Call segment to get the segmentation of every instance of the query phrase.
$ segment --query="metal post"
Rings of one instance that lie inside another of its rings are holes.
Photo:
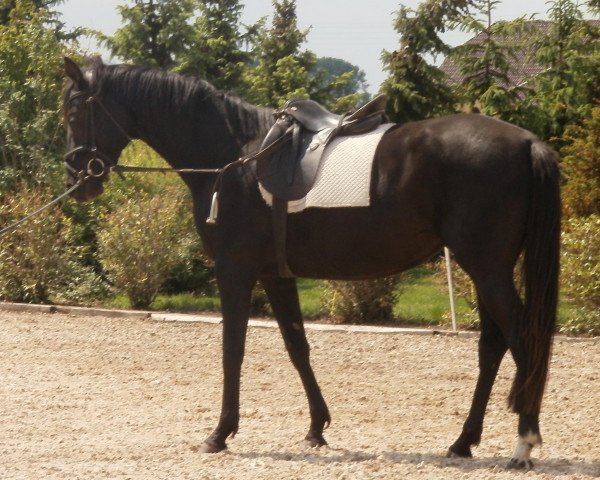
[[[455,333],[457,330],[457,323],[455,307],[454,290],[453,284],[451,264],[450,251],[447,247],[444,247],[447,275],[447,279],[449,291],[449,298],[451,311],[452,325],[452,329]]]

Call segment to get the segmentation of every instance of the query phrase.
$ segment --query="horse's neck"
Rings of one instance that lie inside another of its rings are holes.
[[[256,108],[250,112],[256,121],[256,129],[251,132],[237,131],[235,121],[228,117],[224,110],[216,106],[210,106],[210,115],[203,116],[203,112],[185,113],[164,112],[164,114],[151,116],[140,113],[135,120],[138,125],[137,136],[155,150],[174,168],[220,168],[255,150],[260,144],[269,127],[269,110]]]

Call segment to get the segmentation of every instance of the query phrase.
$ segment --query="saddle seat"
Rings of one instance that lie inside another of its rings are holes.
[[[256,160],[258,178],[263,188],[275,197],[284,201],[297,200],[305,197],[314,184],[325,148],[332,139],[344,135],[356,135],[368,132],[376,128],[387,120],[385,113],[386,95],[380,95],[353,113],[345,115],[338,115],[330,112],[314,100],[289,100],[282,109],[275,113],[277,120],[266,136],[258,153],[252,159]]]

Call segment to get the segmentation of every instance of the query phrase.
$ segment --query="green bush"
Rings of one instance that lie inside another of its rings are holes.
[[[562,326],[562,330],[567,332],[578,333],[600,334],[600,215],[592,215],[588,217],[573,218],[565,222],[562,237],[562,273],[561,281],[563,294],[577,308],[572,317]]]
[[[392,276],[377,279],[361,281],[329,281],[325,282],[323,297],[324,308],[332,319],[342,323],[354,323],[373,324],[389,322],[393,320],[393,309],[399,291],[398,286],[400,276]]]
[[[106,215],[102,220],[97,233],[100,259],[116,289],[126,294],[134,308],[148,308],[166,279],[176,266],[188,260],[193,243],[197,241],[197,237],[192,226],[190,208],[178,188],[167,188],[159,195],[140,193],[139,198],[128,198],[114,211]]]
[[[59,208],[51,208],[32,218],[15,230],[2,237],[0,244],[0,299],[8,301],[45,303],[53,300],[82,302],[102,292],[102,282],[92,271],[78,263],[82,253],[81,247],[75,246],[70,222]],[[16,190],[4,194],[0,203],[0,225],[5,226],[31,213],[49,201],[52,196],[48,190],[38,187],[22,186]]]
[[[600,214],[600,106],[592,109],[591,115],[584,121],[583,126],[573,125],[566,129],[564,140],[567,144],[561,149],[562,158],[562,172],[566,182],[562,190],[563,201],[567,215],[588,216],[592,214]]]

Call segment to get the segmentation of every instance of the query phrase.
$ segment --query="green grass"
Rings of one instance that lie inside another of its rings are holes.
[[[440,282],[426,267],[418,267],[406,273],[402,282],[393,315],[403,323],[426,325],[451,325],[450,305],[447,284]],[[456,313],[458,323],[463,326],[471,326],[473,319],[473,310],[463,298],[455,298]]]
[[[447,285],[433,274],[427,267],[420,267],[407,272],[403,279],[394,311],[398,324],[406,324],[418,326],[449,326],[451,322]],[[218,312],[220,308],[220,300],[218,296],[211,297],[197,296],[187,293],[173,295],[159,295],[151,306],[151,310],[182,312]],[[322,281],[309,279],[298,279],[298,286],[301,308],[306,319],[317,319],[326,317],[321,305],[322,297]],[[559,329],[568,333],[596,332],[598,328],[595,323],[587,329],[572,321],[582,315],[578,308],[563,301],[559,307]],[[477,320],[477,315],[463,298],[456,298],[457,317],[460,328],[472,328]],[[131,307],[125,295],[118,295],[104,306],[113,308],[126,309]]]

